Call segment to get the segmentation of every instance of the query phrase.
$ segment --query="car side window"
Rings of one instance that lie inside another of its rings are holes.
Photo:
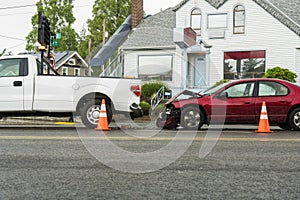
[[[262,81],[260,82],[259,83],[259,89],[258,96],[284,96],[288,94],[289,92],[288,88],[281,84],[276,82],[266,81]]]
[[[227,91],[227,97],[229,98],[246,97],[251,97],[253,94],[254,86],[254,82],[249,82],[247,83],[243,83],[234,85],[225,90],[226,93]]]
[[[15,58],[17,59],[4,59],[0,61],[0,76],[3,77],[8,77],[23,76],[27,76],[28,74],[28,68],[27,59],[19,59]]]

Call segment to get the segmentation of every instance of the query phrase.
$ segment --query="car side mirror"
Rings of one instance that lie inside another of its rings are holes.
[[[224,100],[227,98],[228,98],[228,93],[225,91],[224,91],[220,93],[215,96],[215,98],[221,99]]]

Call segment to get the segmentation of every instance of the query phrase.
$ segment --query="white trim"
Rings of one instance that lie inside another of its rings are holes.
[[[82,67],[88,68],[88,64],[86,62],[79,54],[79,53],[75,51],[76,52],[71,53],[73,54],[68,55],[68,59],[66,59],[66,62],[61,63],[58,65],[56,65],[56,68],[57,70],[61,67],[71,59],[75,56],[77,56],[82,62],[83,67],[82,65]],[[57,62],[59,62],[58,60]]]

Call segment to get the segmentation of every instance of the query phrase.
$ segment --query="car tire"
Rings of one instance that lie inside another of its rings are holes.
[[[199,107],[193,106],[189,107],[187,107],[182,110],[181,115],[180,125],[185,129],[192,130],[197,130],[201,128],[203,126],[205,117],[204,118],[204,114]]]
[[[291,130],[298,131],[300,130],[300,108],[297,108],[293,110],[290,114],[288,118],[288,124],[291,128]]]
[[[90,100],[86,102],[81,110],[81,120],[84,125],[88,128],[92,129],[97,127],[98,123],[99,116],[101,108],[101,104],[100,103],[101,101]],[[112,118],[112,111],[110,105],[106,103],[106,109],[108,125],[111,122]]]
[[[291,128],[288,123],[279,123],[277,124],[281,129],[286,130],[291,130]]]

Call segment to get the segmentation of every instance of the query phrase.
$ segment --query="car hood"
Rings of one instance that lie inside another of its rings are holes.
[[[194,92],[193,92],[189,90],[185,90],[181,92],[169,99],[166,103],[166,104],[170,104],[174,102],[190,99],[203,97],[204,96],[198,93]]]

